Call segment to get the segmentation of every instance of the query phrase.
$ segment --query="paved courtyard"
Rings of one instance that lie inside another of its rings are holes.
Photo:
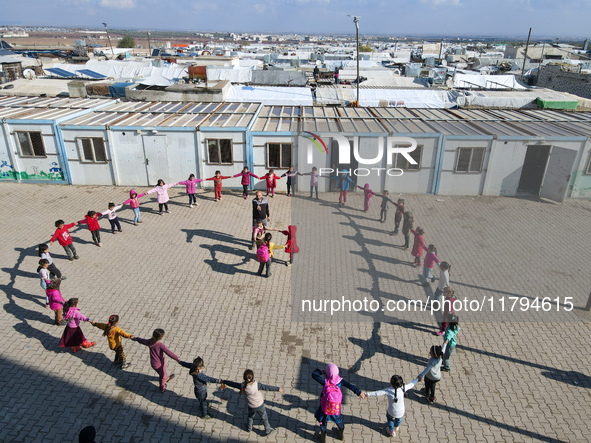
[[[0,320],[2,325],[0,442],[76,442],[79,430],[92,423],[98,430],[97,442],[211,441],[216,442],[277,441],[313,441],[315,433],[314,414],[321,389],[311,376],[313,369],[334,361],[347,379],[364,391],[385,388],[392,374],[400,374],[408,383],[426,366],[429,346],[441,343],[435,317],[428,313],[356,312],[345,316],[301,312],[299,300],[305,294],[321,299],[366,297],[384,304],[391,300],[426,300],[434,289],[421,287],[409,251],[401,250],[401,236],[392,236],[394,210],[390,210],[388,224],[379,224],[379,201],[376,197],[368,214],[362,212],[362,195],[352,194],[346,207],[337,206],[338,193],[321,194],[319,201],[281,195],[270,200],[272,227],[285,229],[291,222],[297,224],[301,251],[292,268],[275,262],[271,279],[255,276],[258,264],[247,242],[250,230],[250,202],[229,191],[215,204],[212,192],[198,192],[199,206],[189,210],[183,188],[171,190],[171,214],[158,215],[152,195],[142,198],[142,225],[133,226],[131,209],[120,211],[124,232],[113,236],[102,219],[102,248],[95,247],[85,225],[70,230],[81,259],[70,263],[56,241],[50,252],[67,279],[61,287],[64,298],[79,297],[81,312],[102,323],[113,313],[121,317],[120,326],[133,335],[148,338],[157,326],[167,331],[163,342],[186,362],[202,355],[207,375],[240,381],[243,370],[253,368],[257,381],[282,387],[286,394],[265,393],[267,409],[275,434],[265,438],[259,421],[251,434],[244,431],[246,408],[243,398],[231,389],[209,388],[213,420],[204,421],[197,416],[192,379],[185,370],[168,358],[168,372],[178,375],[161,395],[146,348],[128,340],[123,343],[131,366],[122,372],[111,365],[113,356],[101,331],[83,323],[84,334],[98,345],[74,354],[57,346],[64,327],[54,326],[37,275],[37,244],[50,240],[55,220],[78,221],[90,209],[99,211],[128,198],[128,188],[1,184],[0,285],[4,299]],[[407,207],[426,231],[426,241],[437,245],[440,257],[452,263],[451,284],[461,298],[492,300],[493,308],[463,315],[452,367],[437,386],[437,402],[429,406],[415,389],[408,394],[400,441],[421,442],[590,441],[591,379],[591,317],[589,309],[591,246],[591,201],[572,200],[560,205],[523,199],[405,195]],[[343,409],[346,442],[384,441],[386,398],[364,400],[346,394]],[[510,297],[533,301],[538,297],[560,298],[548,313],[533,308],[509,313]],[[566,297],[572,297],[573,309],[569,311]],[[505,313],[498,307],[505,296]]]

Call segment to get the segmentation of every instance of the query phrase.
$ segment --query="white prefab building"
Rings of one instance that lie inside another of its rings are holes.
[[[424,193],[448,195],[535,195],[561,202],[566,197],[591,197],[591,114],[545,110],[492,110],[316,107],[312,106],[268,106],[250,103],[125,102],[109,100],[14,98],[0,99],[2,130],[0,140],[0,177],[5,180],[44,181],[82,185],[116,185],[128,187],[154,185],[159,178],[168,183],[184,180],[192,173],[198,178],[210,178],[219,170],[223,176],[235,175],[245,166],[260,177],[272,168],[280,176],[291,166],[305,174],[316,166],[323,175],[335,175],[335,171],[345,168],[351,172],[353,181],[362,186],[367,182],[376,193],[385,190],[397,193]],[[401,137],[413,139],[417,147],[409,154],[413,162],[399,153],[388,154],[390,149],[406,146]],[[336,190],[337,180],[320,179],[319,192]],[[298,177],[298,190],[308,190],[309,177]],[[224,188],[240,188],[240,180],[236,178],[224,182]],[[264,181],[251,180],[251,188],[265,189]],[[278,181],[278,192],[286,190],[286,180]],[[202,187],[212,187],[212,181],[204,181]]]

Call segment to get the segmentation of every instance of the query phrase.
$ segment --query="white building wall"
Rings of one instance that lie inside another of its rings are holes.
[[[466,140],[447,140],[445,146],[439,190],[439,195],[479,195],[482,193],[488,160],[490,153],[490,142],[479,140],[470,141]],[[476,173],[455,172],[459,147],[465,147],[469,148],[482,147],[486,148],[485,158],[484,159],[482,172]]]
[[[483,190],[483,195],[502,196],[513,196],[517,194],[517,190],[520,179],[527,148],[527,141],[506,141],[498,140],[492,142],[492,147],[487,168],[487,173],[486,184]]]
[[[63,165],[57,149],[57,143],[52,124],[43,123],[33,124],[7,123],[8,132],[7,136],[11,138],[15,150],[13,153],[14,163],[12,167],[13,172],[18,171],[21,180],[64,180],[63,170],[62,172]],[[17,132],[41,132],[46,156],[44,157],[22,157],[17,136]],[[9,172],[8,152],[5,146],[6,158],[7,164],[0,168],[0,172]],[[2,178],[9,178],[6,175]],[[1,142],[4,146],[5,141]]]
[[[73,183],[77,185],[114,185],[115,183],[112,167],[112,155],[111,151],[112,147],[108,143],[106,130],[97,129],[96,130],[70,129],[62,129],[65,148]],[[107,157],[107,163],[100,163],[82,162],[81,148],[79,138],[88,138],[90,137],[103,139]]]
[[[406,170],[401,176],[395,177],[386,176],[385,180],[384,189],[387,189],[391,194],[408,193],[416,193],[423,194],[430,193],[432,189],[438,142],[439,138],[416,138],[417,145],[422,147],[422,153],[419,170]],[[395,165],[388,165],[387,168],[393,168]]]
[[[245,132],[239,132],[221,131],[201,131],[199,135],[200,139],[200,148],[199,150],[204,179],[210,178],[215,175],[215,171],[219,170],[222,176],[232,176],[241,171],[245,165],[246,157],[246,143]],[[233,157],[233,164],[229,165],[212,164],[208,163],[207,142],[210,139],[228,139],[232,140]],[[227,188],[241,188],[240,178],[233,178],[224,181],[222,189]],[[213,181],[205,181],[200,184],[205,188],[213,189],[214,186]]]

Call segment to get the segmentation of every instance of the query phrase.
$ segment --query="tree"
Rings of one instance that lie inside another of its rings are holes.
[[[371,47],[365,45],[361,45],[359,49],[360,52],[374,52],[374,50],[370,48]]]
[[[118,48],[135,48],[136,44],[135,45],[135,40],[130,36],[128,35],[119,40],[119,41],[117,45]]]

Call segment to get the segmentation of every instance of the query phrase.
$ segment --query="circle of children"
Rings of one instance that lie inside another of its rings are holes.
[[[450,265],[438,259],[434,245],[426,246],[422,227],[413,228],[413,214],[405,209],[403,198],[395,202],[389,198],[388,190],[379,195],[366,186],[358,186],[364,193],[364,212],[368,212],[372,196],[382,198],[379,222],[385,223],[390,203],[396,206],[394,235],[398,234],[400,223],[404,237],[404,250],[409,249],[410,235],[414,235],[412,254],[415,258],[414,265],[419,268],[423,254],[427,250],[423,270],[423,284],[427,285],[434,280],[432,273],[435,261],[440,265],[440,275],[435,297],[443,308],[443,322],[437,335],[443,336],[443,345],[430,347],[428,365],[412,382],[405,383],[400,375],[393,375],[388,388],[372,392],[364,392],[339,376],[339,368],[334,364],[328,364],[324,370],[316,369],[311,375],[323,388],[315,418],[320,425],[319,440],[325,442],[328,421],[337,424],[336,437],[343,440],[344,426],[341,414],[342,388],[346,388],[362,398],[384,396],[388,398],[385,434],[390,437],[397,435],[405,412],[404,394],[423,378],[425,383],[424,394],[429,403],[435,402],[435,386],[441,378],[441,372],[450,371],[450,358],[456,344],[456,335],[459,331],[458,320],[453,311],[454,293],[449,286]],[[269,423],[261,391],[284,391],[278,387],[266,385],[256,381],[253,370],[245,369],[241,383],[211,377],[204,374],[204,360],[199,356],[191,362],[182,361],[162,343],[165,333],[163,329],[155,329],[151,338],[139,338],[124,331],[119,325],[119,315],[111,315],[106,323],[94,322],[81,313],[77,297],[65,301],[60,292],[61,281],[66,279],[52,260],[47,243],[39,246],[39,273],[42,288],[46,291],[46,306],[55,312],[55,325],[67,324],[59,342],[60,347],[70,347],[73,353],[94,346],[97,342],[87,340],[80,327],[80,322],[88,322],[102,331],[111,350],[115,352],[114,365],[122,369],[129,367],[122,343],[123,337],[148,347],[151,366],[158,374],[160,391],[164,392],[167,384],[174,376],[167,373],[165,355],[170,357],[188,370],[194,381],[194,391],[202,418],[210,419],[207,401],[207,383],[219,383],[223,389],[227,386],[237,389],[245,396],[248,412],[246,430],[251,432],[255,413],[263,420],[266,436],[274,432]],[[197,183],[204,181],[191,174],[188,180],[167,185],[160,179],[154,188],[140,195],[131,189],[129,198],[119,205],[109,203],[108,210],[100,213],[90,210],[82,221],[68,224],[59,219],[55,224],[57,229],[50,241],[50,246],[57,239],[71,261],[79,258],[68,230],[78,224],[87,224],[96,245],[102,246],[100,234],[99,217],[107,215],[113,235],[122,231],[116,212],[128,203],[134,213],[133,226],[140,224],[139,198],[156,192],[160,215],[168,211],[168,189],[177,185],[185,185],[190,207],[198,204],[195,196]],[[281,232],[288,236],[288,244],[284,246],[273,245],[266,223],[270,221],[268,203],[259,190],[253,201],[252,249],[257,245],[257,257],[260,263],[258,275],[266,268],[269,277],[273,249],[286,249],[290,254],[289,266],[293,260],[293,254],[299,251],[295,242],[295,225]],[[314,167],[310,173],[297,173],[293,167],[279,178],[272,170],[260,179],[246,168],[232,177],[241,177],[244,199],[248,197],[250,177],[267,181],[267,195],[275,196],[276,179],[287,176],[287,197],[295,193],[295,181],[297,175],[310,175],[310,199],[315,191],[318,199],[318,170]],[[339,205],[345,205],[349,188],[354,183],[343,169],[336,177],[324,177],[339,180]],[[216,172],[215,176],[207,179],[214,182],[214,197],[216,202],[221,200],[222,180],[233,178]]]

